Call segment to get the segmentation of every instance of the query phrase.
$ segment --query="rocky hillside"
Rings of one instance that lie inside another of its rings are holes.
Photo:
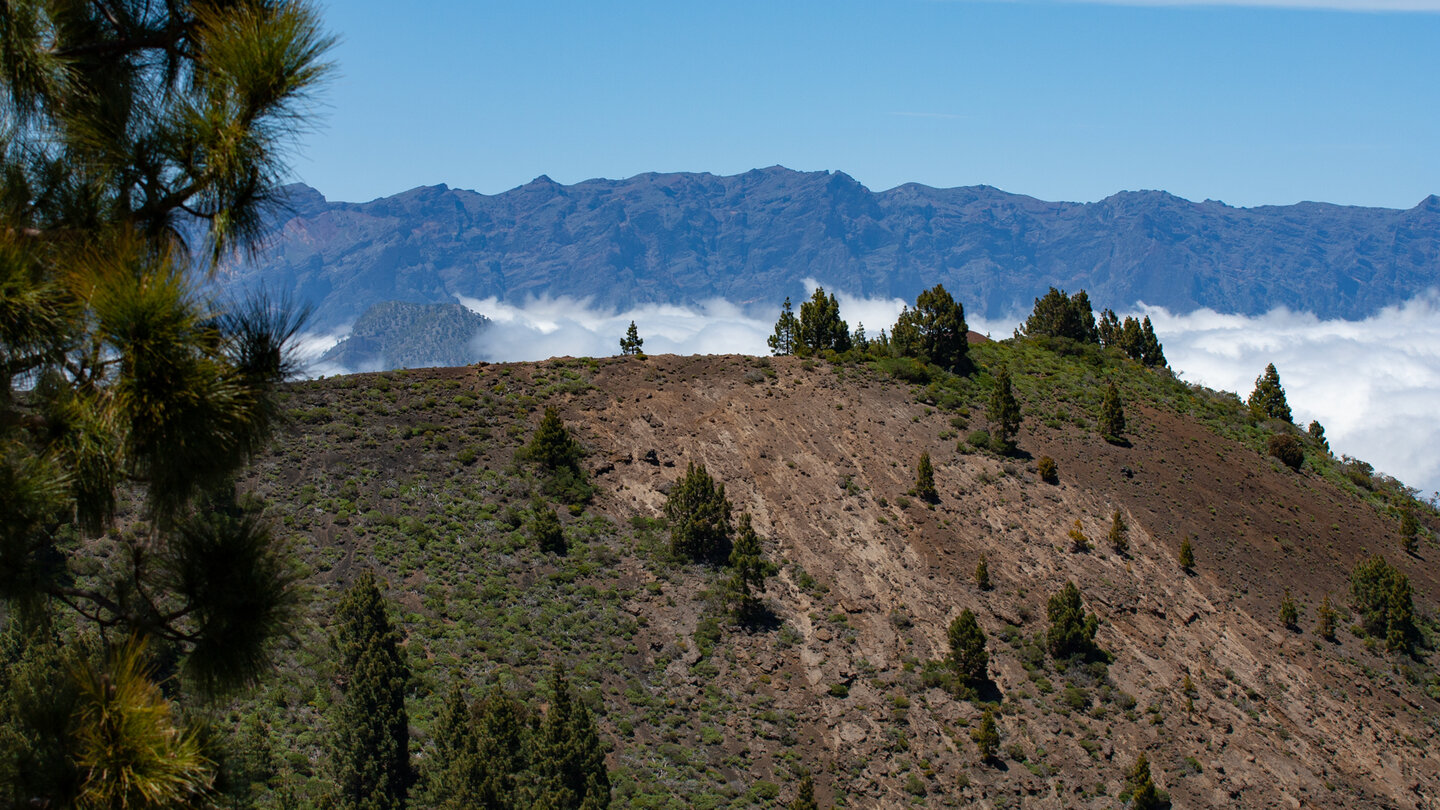
[[[1175,807],[1434,807],[1440,800],[1440,682],[1428,653],[1387,653],[1346,608],[1353,565],[1378,552],[1408,574],[1427,640],[1439,590],[1432,512],[1415,555],[1403,552],[1393,510],[1403,488],[1310,447],[1297,473],[1262,452],[1275,425],[1251,423],[1233,398],[1194,388],[1095,349],[1063,355],[1033,344],[973,346],[979,371],[968,379],[873,365],[726,356],[575,359],[351,376],[296,384],[290,399],[298,421],[246,484],[267,498],[303,553],[314,588],[313,624],[285,653],[285,671],[236,710],[269,720],[285,795],[323,792],[322,754],[332,672],[323,626],[337,587],[372,565],[388,581],[415,677],[410,710],[422,772],[431,719],[452,678],[527,692],[554,660],[567,664],[606,740],[616,807],[777,807],[791,799],[800,770],[813,770],[822,806],[1122,808],[1126,773],[1142,751]],[[726,620],[715,593],[720,571],[669,558],[662,509],[667,492],[690,462],[703,463],[754,522],[778,571],[763,595],[774,621],[747,631]],[[528,514],[541,487],[534,470],[514,458],[548,406],[554,406],[584,447],[594,498],[563,512],[568,554],[541,553],[527,538]],[[1078,586],[1109,661],[1067,667],[1045,653],[1046,600],[1069,580]],[[991,688],[964,700],[936,678],[950,620],[968,607],[989,639]],[[1000,456],[969,441],[980,427],[995,365],[1011,364],[1025,417],[1016,455]],[[1096,431],[1104,378],[1119,379],[1127,401],[1129,446],[1107,443]],[[970,736],[987,704],[998,712],[1000,755],[983,763]],[[938,504],[908,496],[921,452],[933,458]],[[1327,593],[1342,614],[1333,643],[1315,635],[1316,610]],[[1128,524],[1129,552],[1117,554],[1104,539],[1117,509]],[[1300,607],[1299,630],[1284,628],[1278,615],[1285,588]],[[1046,483],[1034,471],[1042,455],[1057,461],[1058,482]],[[1094,547],[1076,552],[1068,533],[1077,522]],[[1196,564],[1183,571],[1176,554],[1188,536]],[[983,556],[994,587],[982,591],[974,573]]]
[[[1201,307],[1250,315],[1281,306],[1329,318],[1366,316],[1440,283],[1440,197],[1429,197],[1410,210],[1371,209],[1314,203],[1240,210],[1212,200],[1197,204],[1162,192],[1124,192],[1091,204],[1048,202],[987,187],[938,189],[912,184],[874,193],[843,173],[804,173],[773,167],[728,177],[699,174],[646,174],[623,180],[592,180],[565,187],[544,177],[502,194],[486,195],[436,185],[365,203],[328,202],[313,188],[290,187],[291,211],[274,221],[270,250],[252,265],[234,270],[231,283],[286,290],[317,306],[315,326],[327,330],[350,322],[378,302],[452,303],[456,294],[523,304],[528,297],[568,295],[618,310],[645,303],[691,303],[717,298],[769,306],[801,293],[797,283],[807,276],[852,294],[912,299],[920,290],[941,282],[980,315],[996,318],[1024,310],[1051,285],[1088,290],[1098,306],[1120,309],[1141,301],[1184,313]]]

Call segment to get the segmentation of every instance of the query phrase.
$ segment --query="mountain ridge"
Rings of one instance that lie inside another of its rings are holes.
[[[564,662],[597,720],[619,806],[770,808],[790,799],[800,771],[813,771],[822,806],[1125,807],[1126,772],[1142,751],[1176,807],[1428,807],[1440,793],[1434,734],[1440,690],[1431,644],[1411,658],[1364,634],[1345,603],[1354,564],[1378,552],[1408,572],[1427,639],[1434,639],[1436,519],[1427,509],[1419,548],[1406,553],[1389,502],[1399,486],[1309,443],[1299,472],[1266,455],[1266,437],[1294,427],[1251,419],[1238,399],[1192,387],[1100,349],[1014,340],[972,345],[975,375],[925,381],[897,365],[733,356],[580,358],[358,375],[297,383],[289,388],[297,426],[260,459],[242,486],[272,502],[277,520],[301,538],[318,617],[359,570],[373,567],[388,584],[415,671],[410,700],[418,761],[433,756],[437,709],[451,682],[479,695],[488,683],[532,695],[551,661]],[[725,570],[678,560],[667,552],[666,497],[690,463],[703,464],[761,536],[765,556],[780,568],[763,592],[774,626],[734,627],[719,600]],[[313,691],[330,680],[318,634],[289,652],[283,673],[243,711],[296,707],[275,725],[275,745],[316,793],[328,777],[309,747],[326,716]],[[547,508],[543,475],[520,454],[551,407],[583,447],[593,499],[558,510],[566,551],[541,550],[531,534],[531,514]],[[961,609],[972,610],[988,640],[990,698],[959,697],[933,678],[947,647],[946,627]],[[1068,665],[1046,651],[1047,598],[1069,581],[1077,585],[1107,661]],[[974,440],[996,368],[1010,366],[1025,415],[1015,455],[998,455]],[[1126,442],[1108,442],[1097,429],[1104,381],[1118,379],[1125,392]],[[1002,740],[994,759],[981,758],[970,735],[992,707]],[[934,459],[935,502],[911,493],[921,452]],[[1342,614],[1333,640],[1313,629],[1327,596]],[[1128,526],[1128,548],[1117,551],[1105,534],[1119,512]],[[1059,462],[1056,478],[1041,480],[1033,463],[1046,455]],[[1299,604],[1298,626],[1286,627],[1278,609],[1287,598]],[[1194,565],[1181,566],[1176,551],[1193,540]],[[1089,535],[1089,549],[1076,549],[1071,528]],[[971,573],[986,559],[988,586]]]
[[[329,329],[349,322],[377,302],[442,303],[464,296],[518,303],[537,297],[565,295],[619,311],[646,303],[691,303],[720,297],[742,305],[777,303],[805,294],[799,282],[807,277],[854,295],[911,298],[920,290],[941,282],[974,313],[995,319],[1023,310],[1050,286],[1088,290],[1097,305],[1123,309],[1142,302],[1182,313],[1202,308],[1253,315],[1281,306],[1330,318],[1365,317],[1440,284],[1440,197],[1400,210],[1320,203],[1234,208],[1215,201],[1192,202],[1162,191],[1121,191],[1094,203],[1050,202],[981,185],[942,189],[911,183],[874,193],[844,172],[797,172],[773,166],[740,174],[648,173],[621,180],[593,179],[565,186],[544,176],[494,196],[434,184],[364,203],[330,202],[310,187],[290,186],[291,209],[277,216],[259,260],[227,269],[227,284],[292,289],[316,307],[316,326]]]

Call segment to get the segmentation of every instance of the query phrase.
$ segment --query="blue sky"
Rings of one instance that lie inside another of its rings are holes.
[[[842,169],[876,191],[911,181],[937,186],[985,184],[1046,199],[1095,200],[1122,189],[1159,188],[1195,200],[1210,198],[1245,206],[1314,200],[1408,208],[1440,186],[1440,0],[1230,0],[1207,6],[1140,0],[1130,3],[982,0],[615,2],[438,0],[414,5],[346,0],[325,8],[326,25],[343,39],[334,54],[339,70],[324,96],[323,125],[300,143],[292,173],[333,199],[361,201],[436,182],[495,194],[543,174],[565,183],[653,171],[707,171],[724,175],[775,164],[803,170]],[[1421,9],[1374,13],[1318,6]]]

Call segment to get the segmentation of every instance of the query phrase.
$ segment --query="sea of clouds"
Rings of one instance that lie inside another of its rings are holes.
[[[1310,314],[1278,309],[1261,316],[1226,315],[1204,310],[1181,315],[1141,304],[1132,315],[1149,315],[1172,368],[1183,380],[1247,396],[1267,362],[1276,364],[1297,424],[1321,421],[1334,452],[1360,458],[1428,495],[1440,489],[1440,294],[1431,292],[1362,320],[1321,320]],[[694,306],[648,305],[622,312],[605,311],[566,297],[534,299],[518,306],[496,300],[460,297],[461,304],[493,321],[476,339],[477,356],[493,362],[529,361],[558,356],[606,356],[619,353],[618,340],[634,320],[648,354],[768,354],[767,337],[772,333],[779,307],[747,308],[720,299]],[[906,302],[896,298],[862,298],[836,290],[842,316],[853,327],[862,322],[871,336],[894,323]],[[1010,336],[1023,315],[991,321],[969,318],[970,329],[1001,339]],[[314,359],[344,334],[305,336],[301,354]],[[791,300],[806,299],[817,281],[807,278]],[[312,365],[311,374],[339,374],[346,369]]]

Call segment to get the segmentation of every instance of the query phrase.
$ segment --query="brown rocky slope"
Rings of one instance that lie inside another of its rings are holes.
[[[821,800],[854,806],[1121,807],[1125,772],[1143,751],[1176,807],[1434,807],[1440,800],[1440,753],[1431,665],[1389,654],[1349,630],[1348,575],[1355,562],[1378,551],[1408,573],[1420,612],[1431,614],[1438,591],[1432,546],[1401,553],[1393,519],[1308,469],[1300,474],[1159,404],[1129,404],[1130,447],[1109,444],[1080,422],[1026,418],[1016,458],[976,451],[962,443],[967,429],[985,423],[918,402],[913,389],[872,368],[781,358],[657,356],[400,372],[302,384],[294,392],[298,406],[344,407],[382,377],[482,399],[515,390],[528,396],[484,426],[484,452],[475,466],[435,466],[465,440],[469,414],[453,408],[423,425],[451,442],[405,446],[403,429],[353,450],[306,451],[311,426],[259,467],[254,487],[271,494],[360,465],[381,471],[356,500],[432,467],[460,477],[505,469],[545,404],[555,406],[584,446],[597,493],[588,507],[624,532],[662,514],[665,493],[690,462],[703,463],[766,539],[766,555],[783,564],[764,595],[779,627],[755,632],[727,629],[712,651],[700,642],[715,574],[701,567],[656,563],[639,542],[612,541],[605,571],[589,578],[619,592],[631,642],[616,672],[595,669],[601,730],[626,774],[658,774],[654,752],[678,744],[731,807],[787,800],[798,764],[814,769]],[[979,706],[926,683],[923,663],[944,656],[947,624],[965,607],[974,611],[988,638],[1003,754],[983,764],[969,735]],[[1101,621],[1097,643],[1113,657],[1106,675],[1060,671],[1042,655],[1046,598],[1072,580]],[[699,722],[657,727],[624,711],[637,681],[682,711],[701,691],[723,692],[737,709]],[[362,525],[320,517],[307,530],[339,563],[319,566],[321,582],[343,582],[350,567],[375,558]],[[405,610],[424,615],[426,572],[391,570]],[[933,507],[907,495],[921,451],[933,458],[939,500]],[[1324,642],[1309,629],[1326,593],[1343,612],[1336,643]],[[1118,555],[1103,540],[1115,509],[1129,523],[1129,553]],[[1301,633],[1282,628],[1277,611],[1286,588],[1302,607]],[[1059,483],[1041,482],[1031,460],[1048,454],[1058,462]],[[1179,543],[1192,536],[1197,565],[1187,573],[1176,562]],[[1067,533],[1077,519],[1095,547],[1073,552]],[[980,591],[973,574],[983,554],[995,587]],[[739,791],[760,778],[780,784],[779,795]],[[491,665],[460,654],[459,668],[482,675]],[[411,650],[433,648],[412,620]],[[677,806],[688,805],[688,784],[675,786]],[[552,385],[564,373],[581,384]]]

